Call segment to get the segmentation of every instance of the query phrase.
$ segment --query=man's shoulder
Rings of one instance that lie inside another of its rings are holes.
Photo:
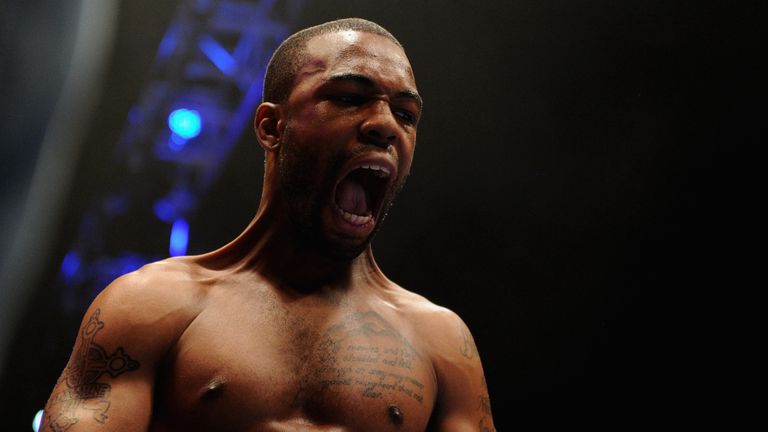
[[[205,303],[205,291],[193,261],[184,259],[170,259],[147,265],[138,270],[117,278],[96,297],[84,315],[79,334],[80,343],[97,343],[105,350],[121,350],[142,364],[154,365],[178,339],[199,314]]]
[[[170,291],[177,295],[195,288],[201,272],[200,267],[192,261],[187,259],[170,258],[145,265],[137,270],[126,274],[114,280],[105,291],[134,291],[134,294],[161,295]]]
[[[396,285],[397,303],[401,311],[409,318],[413,320],[437,320],[441,322],[449,321],[460,320],[457,314],[448,308],[437,304],[424,296]]]
[[[387,292],[388,293],[387,300],[397,306],[397,309],[410,318],[416,319],[425,318],[448,319],[452,316],[456,316],[455,313],[446,307],[437,304],[425,296],[404,287],[393,282],[389,281]]]
[[[461,340],[463,333],[467,331],[463,320],[457,313],[447,307],[439,305],[422,295],[413,292],[398,286],[398,308],[404,316],[423,337],[421,338],[432,339],[439,334],[444,340],[446,337],[451,340]]]
[[[446,361],[450,363],[463,362],[478,358],[478,354],[474,339],[467,325],[458,313],[444,306],[438,305],[425,297],[398,286],[399,309],[405,318],[409,321],[433,359],[441,363]]]
[[[172,258],[148,264],[135,271],[119,277],[103,290],[94,302],[94,306],[110,310],[114,315],[130,316],[132,321],[141,320],[153,321],[161,317],[174,316],[183,321],[188,321],[199,313],[206,291],[200,267],[190,260],[186,259]]]

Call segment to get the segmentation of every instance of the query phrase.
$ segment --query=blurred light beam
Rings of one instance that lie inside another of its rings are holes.
[[[183,219],[177,219],[173,223],[171,231],[169,251],[170,256],[176,256],[185,255],[187,251],[189,236],[189,226],[187,221]]]
[[[209,36],[203,36],[199,42],[199,48],[211,61],[214,65],[226,75],[231,77],[236,72],[237,66],[237,62],[227,50],[219,44],[216,40]]]

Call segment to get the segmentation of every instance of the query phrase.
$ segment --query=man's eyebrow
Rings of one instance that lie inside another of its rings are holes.
[[[331,75],[326,81],[333,82],[353,82],[358,83],[367,87],[375,87],[375,82],[370,78],[364,75],[349,73]],[[417,92],[410,90],[403,90],[396,94],[396,98],[401,98],[412,99],[419,105],[419,109],[421,109],[423,105],[423,101],[421,97]]]
[[[375,86],[374,81],[368,77],[364,75],[349,73],[342,74],[333,75],[327,79],[331,82],[340,82],[349,81],[358,83],[366,86],[371,87]]]
[[[419,94],[413,91],[409,90],[403,90],[405,91],[398,92],[396,96],[396,97],[401,98],[411,99],[415,101],[418,105],[420,111],[423,107],[423,100]]]

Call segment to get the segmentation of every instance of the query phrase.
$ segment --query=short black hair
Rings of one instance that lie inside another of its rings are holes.
[[[294,85],[296,74],[306,58],[306,45],[309,40],[324,34],[351,30],[383,36],[402,48],[400,42],[388,31],[376,23],[360,18],[345,18],[328,22],[298,31],[283,41],[274,53],[267,67],[263,88],[262,101],[267,102],[280,103],[287,99]]]

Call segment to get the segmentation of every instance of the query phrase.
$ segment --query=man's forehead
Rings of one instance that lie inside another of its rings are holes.
[[[300,74],[312,74],[322,71],[330,72],[330,69],[340,69],[335,72],[348,68],[365,68],[370,67],[379,69],[388,75],[401,75],[411,85],[415,86],[415,80],[411,66],[402,48],[386,37],[375,34],[352,30],[351,29],[319,35],[306,42],[306,62],[300,70]]]

